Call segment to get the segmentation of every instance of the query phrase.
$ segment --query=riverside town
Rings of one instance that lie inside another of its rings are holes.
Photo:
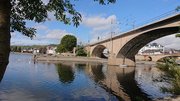
[[[180,101],[180,15],[180,0],[102,0],[0,0],[0,101]]]

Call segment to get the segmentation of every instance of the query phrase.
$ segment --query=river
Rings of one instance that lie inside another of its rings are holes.
[[[103,101],[117,101],[144,100],[151,100],[168,96],[170,96],[173,94],[161,92],[161,87],[168,87],[170,83],[160,80],[162,72],[150,64],[138,63],[136,67],[123,67],[125,68],[114,66],[108,66],[107,64],[103,64],[91,62],[71,62],[51,63],[35,62],[31,60],[32,56],[29,54],[21,54],[11,53],[10,58],[10,62],[2,80],[0,83],[0,101],[84,101],[88,100]]]

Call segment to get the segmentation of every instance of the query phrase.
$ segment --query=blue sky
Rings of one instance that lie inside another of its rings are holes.
[[[110,32],[112,31],[116,33],[116,34],[126,30],[133,27],[150,19],[156,17],[169,11],[173,10],[178,6],[180,6],[180,0],[116,0],[118,1],[114,4],[104,5],[99,5],[98,2],[94,2],[94,0],[72,0],[72,1],[75,5],[76,10],[80,12],[82,15],[82,20],[81,25],[77,28],[72,25],[64,25],[62,22],[56,21],[54,17],[53,18],[53,13],[49,13],[49,18],[52,20],[41,23],[35,23],[31,21],[27,21],[27,26],[29,26],[33,27],[37,29],[37,33],[35,38],[32,40],[29,38],[25,36],[21,35],[21,33],[16,32],[12,33],[12,37],[11,42],[12,45],[22,45],[53,44],[58,44],[63,36],[69,34],[75,35],[78,39],[78,43],[82,42],[83,43],[88,43],[88,41],[92,42],[97,41],[97,40],[99,36],[100,40],[104,38],[110,37]],[[180,43],[180,39],[174,37],[174,35],[170,35],[172,36],[165,37],[155,41],[169,48],[173,48],[180,49],[180,45],[177,44]],[[48,2],[48,0],[43,0],[44,4]]]

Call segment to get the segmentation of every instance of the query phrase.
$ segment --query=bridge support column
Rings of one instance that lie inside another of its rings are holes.
[[[132,66],[130,67],[135,66],[135,61],[134,61],[127,58],[122,59],[124,58],[117,58],[113,56],[110,56],[108,59],[108,65],[121,66],[130,66],[128,67]]]

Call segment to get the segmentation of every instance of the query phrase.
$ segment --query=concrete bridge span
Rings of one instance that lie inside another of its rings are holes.
[[[90,53],[91,57],[98,57],[102,58],[103,56],[102,51],[107,48],[109,51],[108,64],[111,65],[122,65],[135,66],[135,56],[140,49],[147,44],[152,41],[165,36],[177,33],[179,32],[180,20],[180,13],[178,13],[171,16],[164,18],[152,23],[135,29],[117,36],[111,38],[95,43],[86,46],[86,50]]]

